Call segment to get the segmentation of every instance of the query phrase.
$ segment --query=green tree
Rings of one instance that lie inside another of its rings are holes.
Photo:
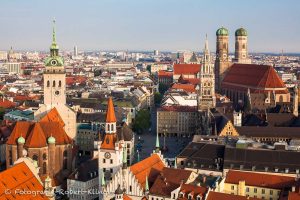
[[[133,123],[133,131],[137,133],[137,134],[141,134],[145,132],[150,128],[151,124],[151,115],[149,110],[147,109],[142,109],[137,112],[135,119]]]
[[[154,99],[155,105],[159,105],[161,103],[163,96],[163,95],[158,92],[157,91],[154,95]]]
[[[163,83],[159,83],[159,92],[160,94],[164,94],[169,88],[169,85]]]

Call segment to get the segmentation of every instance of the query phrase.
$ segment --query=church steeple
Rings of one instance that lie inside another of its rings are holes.
[[[106,125],[105,130],[106,134],[112,134],[116,133],[116,118],[114,108],[113,101],[111,97],[109,97],[107,106],[106,121]]]
[[[55,57],[58,56],[59,47],[58,46],[56,42],[56,35],[55,22],[57,21],[53,20],[53,24],[52,39],[52,43],[50,49],[50,55],[51,57]]]
[[[160,152],[160,147],[159,140],[159,136],[157,132],[156,141],[155,152],[158,153]]]

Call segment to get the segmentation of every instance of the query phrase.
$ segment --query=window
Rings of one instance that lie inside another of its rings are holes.
[[[265,189],[262,189],[262,194],[265,194]]]
[[[129,191],[132,192],[132,186],[130,184]]]
[[[254,188],[254,193],[257,193],[257,188]]]
[[[232,185],[231,188],[231,190],[234,190],[234,185]]]
[[[50,81],[48,79],[47,83],[47,87],[50,87]]]
[[[66,149],[63,153],[63,156],[66,157],[68,156],[68,153]]]
[[[33,155],[32,159],[36,161],[38,161],[38,155]]]
[[[56,85],[55,81],[53,81],[53,87],[57,86]]]
[[[61,87],[62,83],[61,85],[61,81],[60,80],[58,86]]]
[[[111,173],[113,173],[113,169],[111,167],[110,172]]]
[[[246,187],[246,192],[249,192],[250,191],[249,187]]]
[[[46,174],[47,172],[47,165],[45,161],[43,164],[43,173]]]
[[[273,195],[273,190],[270,190],[270,195]]]
[[[106,163],[106,159],[103,159],[103,163]]]
[[[113,164],[113,159],[110,159],[110,164]]]
[[[46,160],[47,158],[47,154],[45,152],[43,155],[43,160]]]

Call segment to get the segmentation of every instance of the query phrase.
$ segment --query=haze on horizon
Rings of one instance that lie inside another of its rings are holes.
[[[42,1],[34,0],[1,0],[0,24],[1,28],[0,35],[0,50],[8,50],[12,45],[15,50],[48,50],[51,41],[52,19],[56,18],[57,36],[58,44],[62,50],[72,50],[75,44],[79,50],[151,50],[155,49],[163,51],[189,50],[194,51],[202,51],[206,33],[208,34],[210,50],[215,52],[215,31],[222,26],[226,27],[230,33],[230,51],[234,51],[234,33],[237,28],[244,27],[248,32],[249,52],[269,52],[280,53],[282,49],[285,52],[299,52],[300,37],[298,35],[300,31],[299,21],[300,17],[300,1],[294,0],[263,0],[240,1],[236,0],[216,0],[212,1],[188,0],[93,0],[86,1],[73,0],[46,0]]]

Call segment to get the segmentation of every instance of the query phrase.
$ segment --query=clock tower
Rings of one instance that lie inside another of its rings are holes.
[[[98,146],[98,158],[99,174],[100,182],[103,178],[106,185],[118,171],[122,168],[123,162],[123,155],[124,157],[123,151],[127,151],[126,149],[124,140],[117,137],[116,118],[112,98],[110,97],[107,104],[106,120],[105,129],[105,134]]]
[[[44,77],[44,104],[55,106],[59,104],[66,104],[66,90],[65,92],[66,84],[66,75],[64,67],[64,63],[63,58],[59,56],[58,51],[59,53],[59,48],[56,42],[55,24],[55,20],[54,22],[52,38],[52,43],[50,49],[50,57],[46,58],[45,63],[45,69],[43,79]]]
[[[64,62],[63,58],[59,54],[59,48],[56,41],[55,21],[53,21],[52,43],[50,47],[50,56],[46,58],[45,63],[45,69],[43,74],[44,84],[44,102],[34,114],[35,121],[38,121],[42,119],[55,107],[64,123],[64,129],[70,138],[76,140],[76,112],[69,107],[66,103],[66,75],[64,67]],[[52,116],[49,120],[55,121],[57,117]]]

